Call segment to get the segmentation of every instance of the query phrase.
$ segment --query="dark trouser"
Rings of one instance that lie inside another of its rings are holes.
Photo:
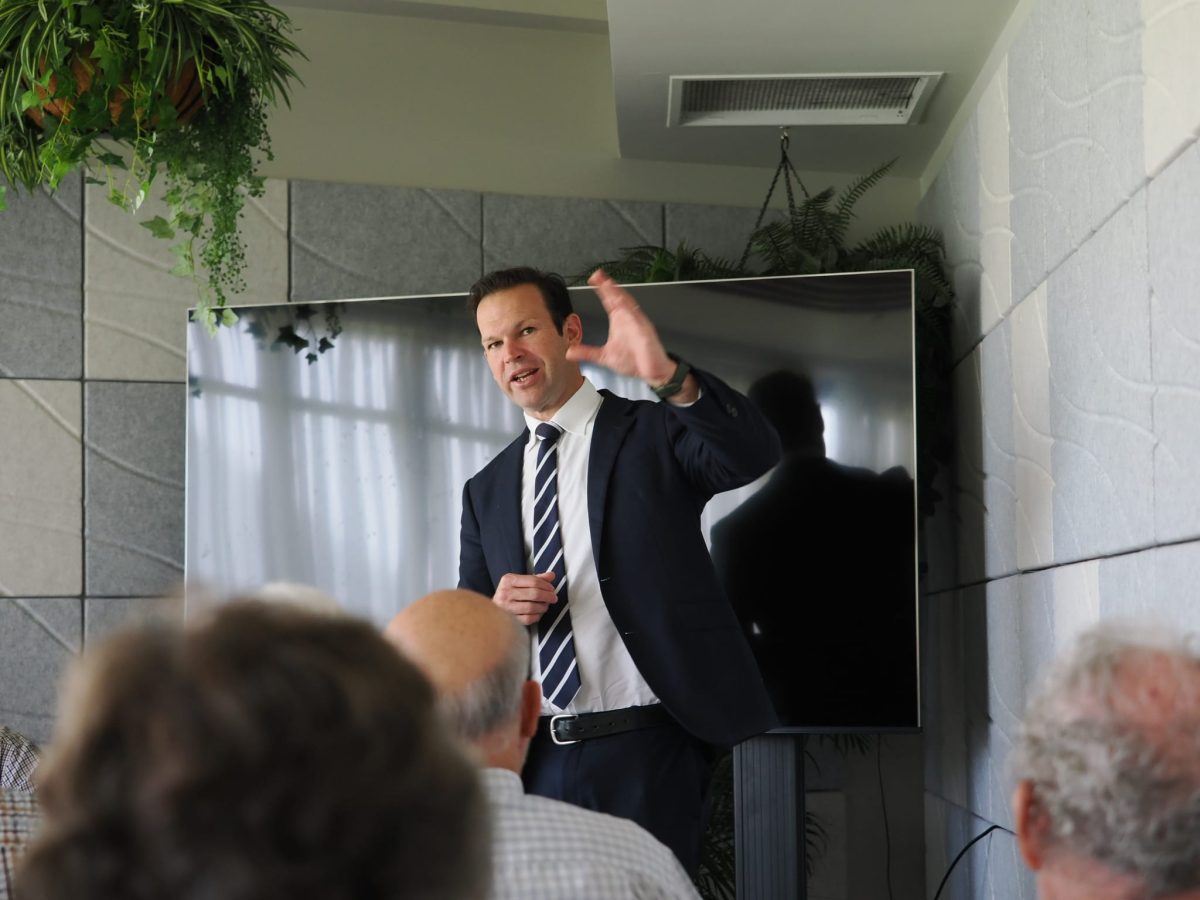
[[[635,821],[672,850],[690,875],[696,872],[706,820],[711,755],[708,747],[673,722],[562,746],[554,744],[542,728],[533,739],[523,773],[525,791]]]

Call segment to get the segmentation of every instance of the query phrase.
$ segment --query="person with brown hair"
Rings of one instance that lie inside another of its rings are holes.
[[[482,899],[489,884],[487,819],[475,771],[440,724],[430,686],[367,623],[250,602],[227,604],[203,624],[183,630],[141,630],[119,634],[85,656],[67,682],[57,735],[38,773],[44,825],[18,872],[16,897],[26,900],[274,900],[395,900],[399,898]]]

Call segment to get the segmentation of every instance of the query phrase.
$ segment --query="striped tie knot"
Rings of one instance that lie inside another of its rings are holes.
[[[536,427],[535,431],[535,435],[549,447],[553,445],[562,434],[562,430],[555,424],[548,422],[543,422]]]

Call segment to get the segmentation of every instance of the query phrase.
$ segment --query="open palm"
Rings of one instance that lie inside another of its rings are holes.
[[[608,316],[609,328],[607,341],[601,346],[578,344],[566,351],[569,360],[596,364],[619,374],[638,378],[650,384],[663,384],[671,377],[676,365],[667,354],[653,324],[637,303],[634,297],[599,268],[589,277],[589,283],[595,290]]]

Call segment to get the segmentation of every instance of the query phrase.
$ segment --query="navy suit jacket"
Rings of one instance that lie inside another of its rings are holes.
[[[606,391],[595,421],[588,465],[588,509],[593,553],[604,602],[637,667],[667,710],[693,735],[711,743],[729,745],[774,726],[776,719],[752,654],[717,577],[699,526],[701,511],[714,493],[739,487],[762,475],[780,459],[780,445],[774,430],[747,399],[711,375],[697,371],[704,395],[691,407],[621,398]],[[464,486],[460,555],[460,586],[492,596],[500,578],[508,572],[525,572],[527,565],[521,524],[521,490],[524,432]]]

